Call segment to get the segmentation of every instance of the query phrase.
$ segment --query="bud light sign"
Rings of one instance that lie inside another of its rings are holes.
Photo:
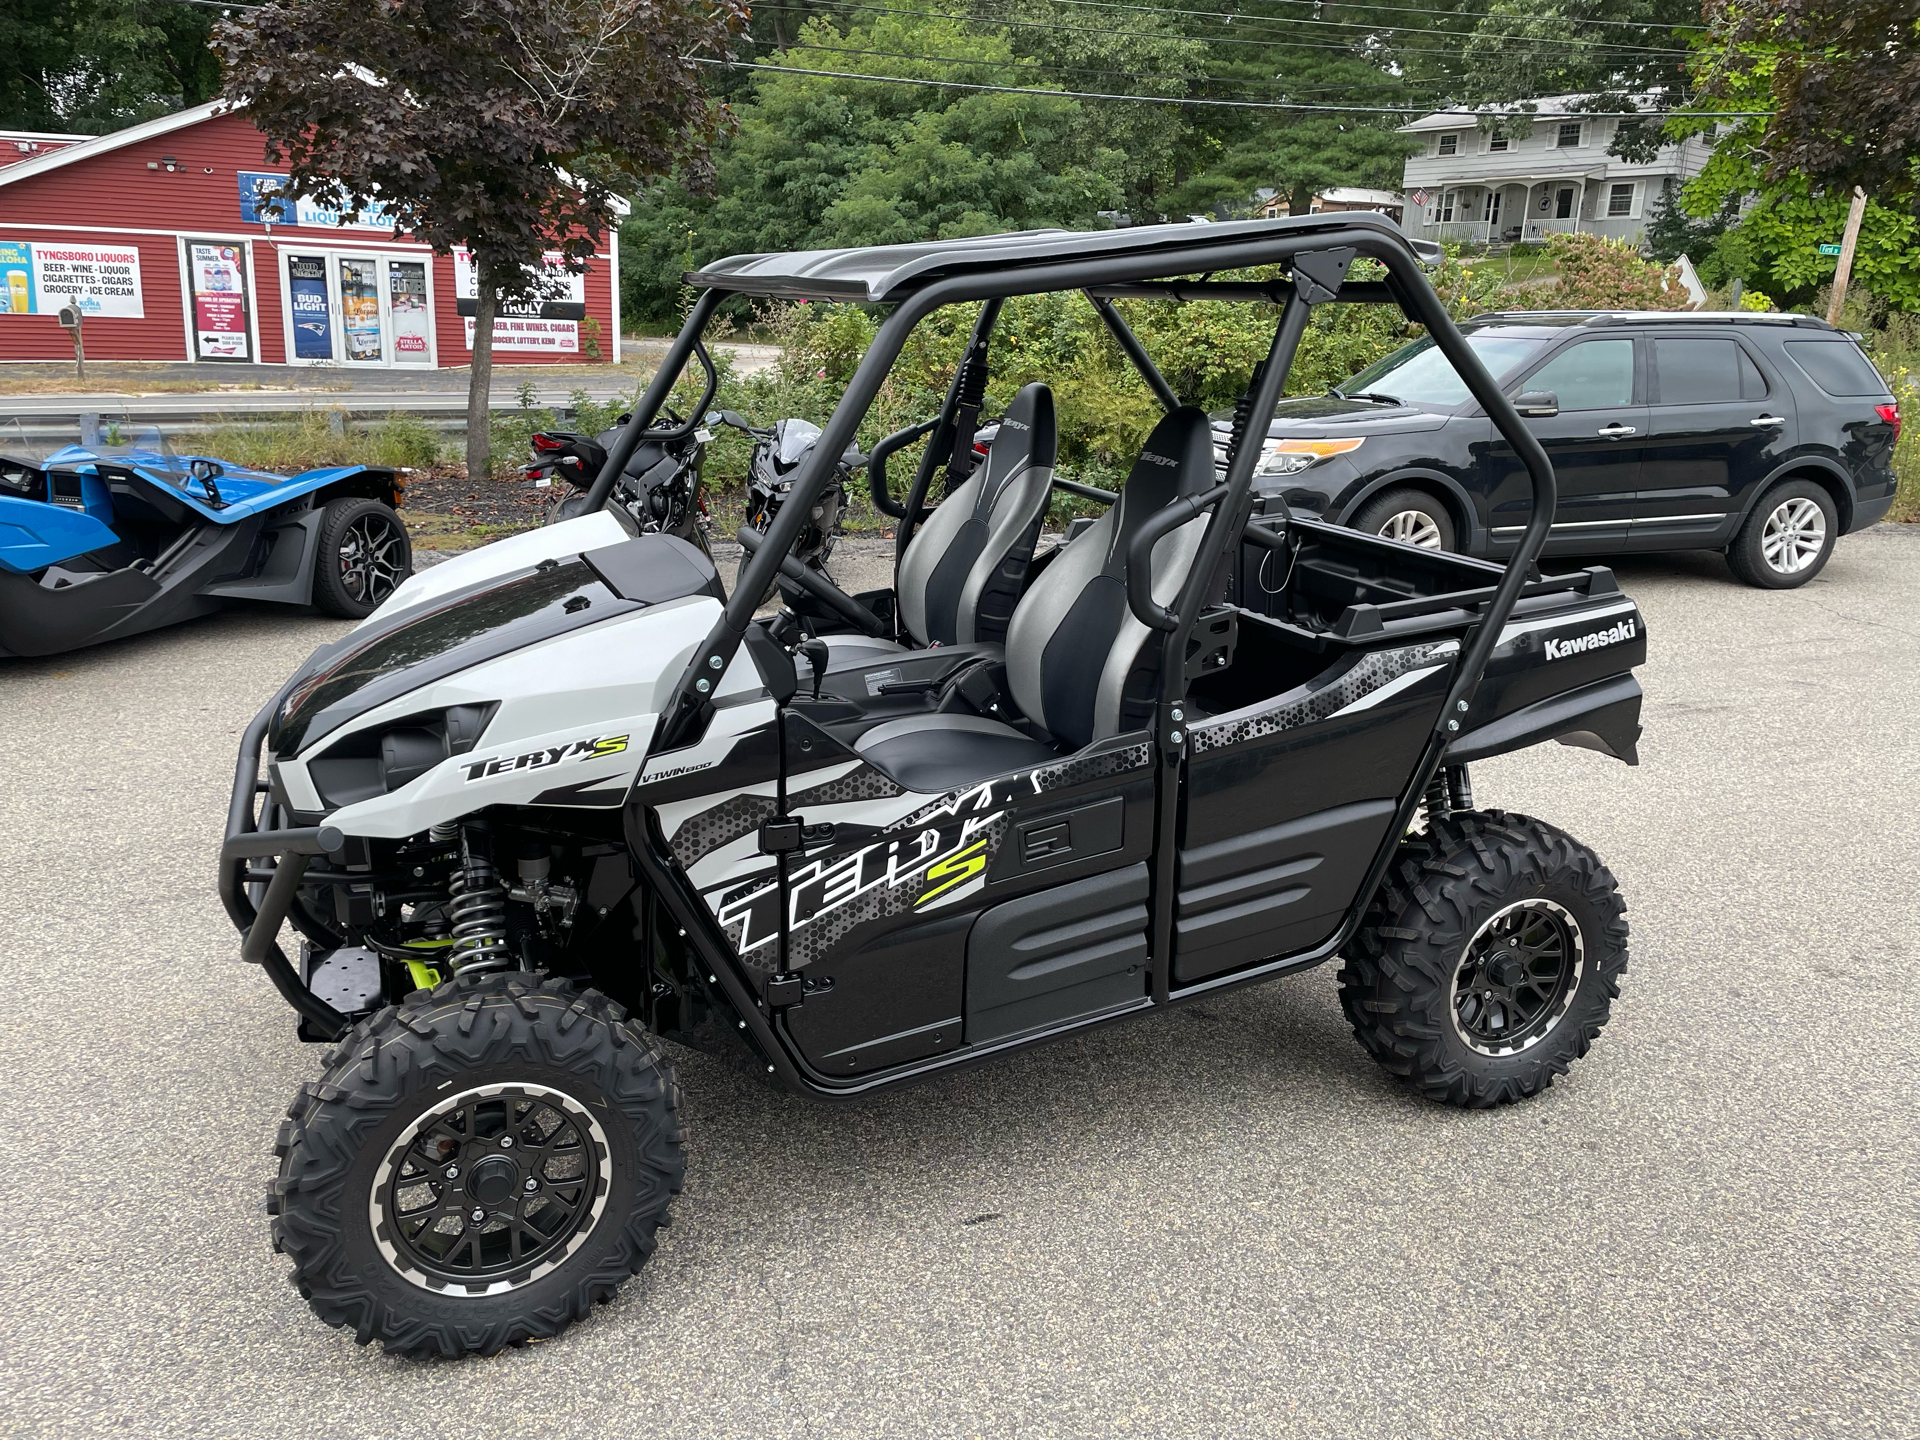
[[[289,255],[288,259],[289,295],[294,341],[294,359],[298,361],[329,361],[334,358],[333,327],[324,256]]]

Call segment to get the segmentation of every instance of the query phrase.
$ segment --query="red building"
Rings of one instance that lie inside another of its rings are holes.
[[[474,290],[472,266],[396,235],[377,212],[348,219],[318,206],[262,199],[286,174],[265,163],[261,132],[216,102],[95,138],[0,133],[0,361],[71,359],[74,350],[55,314],[77,296],[88,358],[432,368],[469,364]],[[494,357],[501,364],[618,362],[620,355],[617,232],[582,276],[553,271],[543,299],[513,306],[495,322]]]

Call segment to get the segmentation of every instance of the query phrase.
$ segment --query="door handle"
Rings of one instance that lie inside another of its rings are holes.
[[[1784,417],[1773,416],[1764,414],[1751,420],[1750,425],[1757,427],[1770,427],[1783,426],[1785,422]]]
[[[1611,439],[1620,439],[1632,436],[1637,433],[1637,428],[1614,422],[1599,429],[1596,433],[1601,437]]]

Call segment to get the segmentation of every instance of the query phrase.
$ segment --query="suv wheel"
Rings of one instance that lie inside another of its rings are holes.
[[[1408,488],[1388,490],[1368,502],[1348,522],[1351,528],[1425,549],[1452,551],[1457,548],[1454,525],[1444,505],[1426,492]]]
[[[1830,556],[1838,531],[1837,515],[1832,498],[1823,487],[1810,480],[1790,479],[1769,490],[1754,508],[1727,552],[1729,563],[1736,576],[1751,586],[1774,589],[1794,588],[1806,583],[1821,571]]]

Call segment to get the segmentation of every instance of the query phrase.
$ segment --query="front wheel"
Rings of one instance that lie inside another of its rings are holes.
[[[1838,530],[1838,517],[1831,495],[1814,481],[1789,479],[1776,486],[1763,496],[1743,525],[1727,553],[1730,567],[1739,579],[1757,588],[1786,589],[1806,584],[1823,569],[1832,552]]]
[[[459,977],[357,1025],[328,1057],[329,1073],[297,1095],[276,1146],[282,1169],[268,1196],[274,1246],[294,1261],[293,1280],[321,1320],[409,1357],[494,1354],[505,1346],[558,1335],[645,1263],[685,1172],[676,1083],[664,1058],[621,1008],[599,994],[520,972]]]
[[[1410,488],[1391,489],[1369,501],[1348,522],[1351,528],[1424,549],[1454,551],[1457,547],[1455,527],[1446,506],[1426,492]]]
[[[346,619],[364,619],[395,592],[412,573],[410,541],[397,513],[391,507],[370,498],[339,498],[326,503],[320,519],[312,592],[313,604],[326,613]]]
[[[1356,1036],[1378,1063],[1431,1099],[1464,1106],[1490,1106],[1533,1096],[1585,1055],[1606,1022],[1628,960],[1625,908],[1612,875],[1592,851],[1554,827],[1524,816],[1499,812],[1461,812],[1404,841],[1354,940],[1339,978],[1342,1003]]]

